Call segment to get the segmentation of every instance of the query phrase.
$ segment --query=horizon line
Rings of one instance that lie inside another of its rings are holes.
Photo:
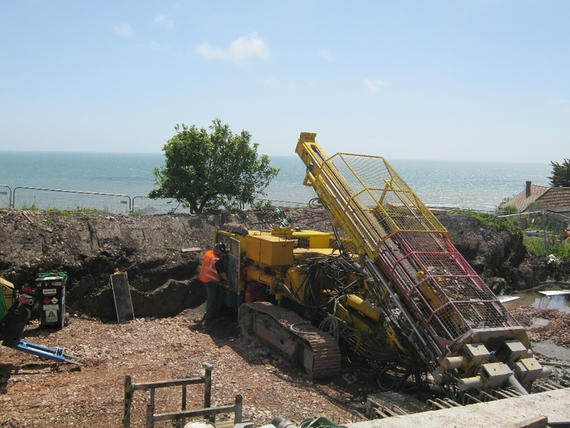
[[[0,149],[0,153],[44,154],[74,154],[79,155],[83,154],[90,155],[159,155],[164,156],[164,152],[113,152],[91,151],[75,151],[53,150],[18,150]],[[550,164],[551,161],[524,161],[502,160],[477,160],[455,159],[412,158],[399,158],[397,157],[391,158],[381,155],[377,155],[391,162],[394,161],[409,161],[432,162],[439,162],[478,163],[491,163],[514,164]],[[296,158],[296,154],[267,154],[270,158],[281,157]],[[264,155],[264,153],[259,153],[260,155]]]

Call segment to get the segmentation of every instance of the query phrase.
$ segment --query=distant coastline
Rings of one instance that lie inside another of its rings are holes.
[[[60,152],[17,152],[1,151],[0,156],[0,184],[12,187],[27,186],[119,193],[135,196],[146,196],[154,186],[153,170],[163,163],[163,154],[74,153]],[[549,164],[522,163],[416,160],[396,160],[388,160],[427,205],[443,206],[493,211],[503,199],[521,191],[527,179],[536,184],[548,185]],[[273,200],[305,203],[316,195],[311,189],[302,185],[305,171],[302,162],[293,156],[271,156],[273,166],[280,168],[280,173],[267,190],[265,198]],[[38,206],[42,201],[36,200]]]

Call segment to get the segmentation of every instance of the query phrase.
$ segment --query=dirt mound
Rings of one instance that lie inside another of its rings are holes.
[[[34,281],[39,272],[52,271],[64,271],[68,273],[67,302],[71,309],[94,315],[104,319],[115,317],[109,285],[109,277],[115,267],[128,272],[137,316],[160,315],[175,315],[192,303],[200,304],[200,293],[189,294],[191,280],[195,277],[200,258],[200,249],[211,245],[214,227],[212,221],[207,218],[184,216],[136,216],[112,215],[94,212],[76,212],[68,213],[44,211],[1,210],[0,215],[0,275],[19,285]]]
[[[533,282],[532,269],[530,278],[525,277],[519,270],[520,265],[527,256],[527,252],[524,246],[522,233],[518,232],[513,233],[486,223],[472,216],[462,214],[436,213],[438,218],[450,232],[454,244],[471,265],[486,281],[491,288],[497,293],[511,289],[519,289],[530,288],[537,283]]]

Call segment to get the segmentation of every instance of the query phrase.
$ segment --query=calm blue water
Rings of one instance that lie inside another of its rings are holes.
[[[23,186],[126,194],[131,197],[146,196],[154,186],[153,170],[163,162],[163,154],[116,154],[29,152],[0,152],[0,185],[7,185],[13,190],[19,186]],[[449,206],[489,211],[493,211],[503,199],[521,191],[527,179],[536,184],[548,185],[547,176],[551,173],[549,164],[492,163],[436,161],[401,160],[388,160],[426,204],[436,206]],[[272,158],[272,164],[280,169],[280,173],[268,189],[266,198],[278,201],[305,203],[315,195],[311,189],[302,185],[305,167],[296,156],[278,156]],[[62,195],[55,192],[42,192],[19,189],[16,193],[16,206],[28,206],[67,208],[71,206],[86,206],[85,201],[94,197],[72,194]],[[126,207],[125,201],[115,209],[115,197],[103,202],[103,208],[121,211],[121,207]],[[8,206],[8,196],[0,194],[0,207]],[[138,205],[143,203],[144,198],[136,198]],[[56,204],[67,201],[65,207]]]

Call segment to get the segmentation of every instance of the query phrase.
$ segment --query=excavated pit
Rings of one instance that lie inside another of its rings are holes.
[[[68,309],[104,320],[115,320],[115,312],[109,278],[115,267],[128,273],[134,309],[136,317],[163,317],[175,315],[188,308],[195,308],[205,301],[205,293],[196,275],[203,252],[212,246],[215,228],[225,222],[240,223],[251,229],[269,230],[279,225],[279,219],[274,210],[249,211],[236,214],[225,214],[142,216],[114,215],[100,212],[82,211],[71,212],[16,210],[0,210],[0,275],[17,285],[33,282],[39,272],[64,271],[68,273],[67,298]],[[532,287],[549,276],[542,261],[533,264],[522,244],[522,235],[497,229],[467,215],[438,213],[438,217],[449,230],[457,247],[493,289],[496,293]],[[293,227],[332,230],[324,209],[285,209],[284,212]]]

